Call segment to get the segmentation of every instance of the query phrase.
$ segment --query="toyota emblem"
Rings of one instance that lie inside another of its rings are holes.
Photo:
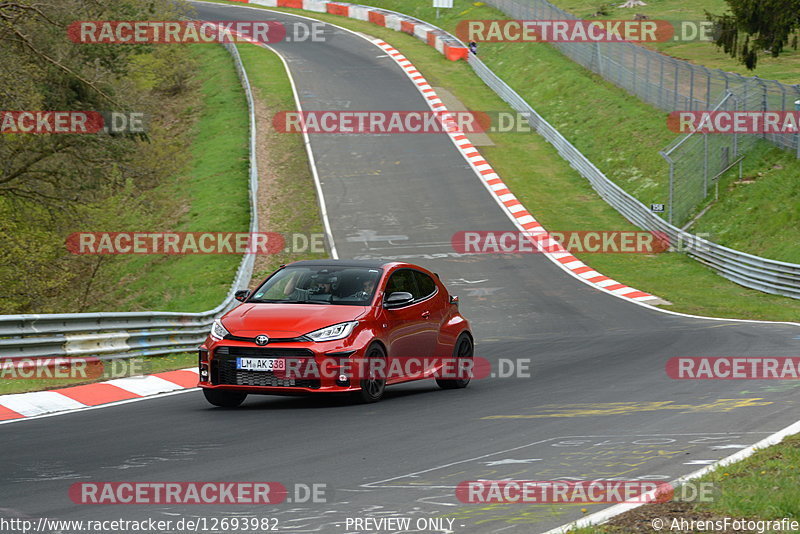
[[[269,337],[264,334],[260,334],[262,335],[258,335],[255,339],[255,343],[260,346],[262,346],[267,345],[269,341]]]

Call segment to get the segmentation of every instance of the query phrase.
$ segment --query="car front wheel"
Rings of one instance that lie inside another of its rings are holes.
[[[204,396],[209,403],[215,406],[221,407],[232,408],[239,406],[244,401],[247,396],[247,393],[213,389],[203,389]]]
[[[365,378],[360,380],[360,390],[354,393],[354,397],[356,401],[364,403],[373,403],[379,401],[383,396],[386,385],[385,372],[386,354],[380,345],[375,344],[369,348],[366,355],[368,374]],[[381,360],[381,364],[372,365],[373,361]]]
[[[474,351],[474,346],[470,336],[466,333],[462,333],[458,338],[454,347],[453,357],[456,362],[456,367],[459,378],[454,379],[436,378],[437,384],[443,389],[454,389],[465,388],[469,383],[471,377],[468,375],[461,377],[464,369],[471,370]]]

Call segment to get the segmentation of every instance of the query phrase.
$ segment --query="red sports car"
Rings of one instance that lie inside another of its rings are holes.
[[[449,294],[437,275],[419,266],[398,262],[330,260],[298,261],[282,267],[270,276],[254,291],[239,291],[235,297],[243,303],[215,321],[199,353],[200,386],[209,402],[215,406],[234,407],[242,403],[249,393],[287,395],[322,393],[349,393],[362,402],[376,402],[383,396],[386,385],[434,377],[441,388],[450,389],[466,387],[471,377],[474,345],[469,323],[458,310],[458,298]]]

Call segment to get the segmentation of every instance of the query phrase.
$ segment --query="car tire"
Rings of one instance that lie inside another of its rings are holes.
[[[472,360],[474,353],[474,345],[470,336],[464,331],[457,339],[454,349],[453,357],[456,361],[456,369],[462,369],[460,361],[467,358]],[[456,389],[465,388],[469,383],[471,378],[468,375],[466,378],[450,379],[436,378],[437,385],[443,389]]]
[[[242,404],[247,396],[247,393],[213,389],[203,389],[204,396],[209,403],[215,406],[229,408],[235,408]]]
[[[378,402],[383,397],[386,386],[386,377],[381,378],[375,377],[368,377],[360,380],[359,383],[361,389],[353,394],[354,400],[360,403],[371,403]],[[381,346],[377,344],[373,344],[367,351],[365,359],[368,361],[372,359],[382,359],[385,364],[386,360],[386,356],[385,352]],[[368,365],[368,369],[372,369],[373,366]],[[385,365],[382,368],[386,369]]]

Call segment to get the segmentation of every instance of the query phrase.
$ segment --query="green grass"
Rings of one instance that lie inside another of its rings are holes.
[[[787,518],[798,520],[800,514],[800,434],[786,437],[781,443],[760,450],[744,460],[718,469],[692,482],[697,487],[710,483],[713,488],[710,502],[692,502],[682,506],[677,515],[688,520],[695,518],[707,520],[721,519],[725,517],[773,521]],[[611,534],[632,532],[631,525],[645,524],[634,532],[654,532],[649,523],[649,517],[663,517],[669,510],[669,505],[648,505],[614,518],[608,524],[572,530],[576,534]],[[629,514],[634,514],[640,521],[634,522]]]
[[[747,155],[747,165],[741,182],[736,174],[730,174],[720,182],[720,200],[693,226],[692,231],[708,233],[716,241],[753,254],[800,264],[800,249],[797,230],[800,226],[800,173],[797,169],[798,161],[792,153],[784,151],[777,152],[762,145]]]
[[[480,57],[574,145],[611,179],[645,204],[658,203],[666,204],[669,196],[668,165],[658,153],[677,137],[665,125],[667,114],[651,107],[568,59],[550,45],[539,43],[482,43],[479,47]],[[731,248],[787,262],[800,262],[800,180],[800,161],[792,154],[761,141],[744,161],[744,177],[757,177],[754,184],[729,190],[737,175],[735,168],[723,177],[720,189],[721,201],[707,212],[692,231],[709,233],[711,240]],[[435,10],[426,4],[415,3],[407,6],[399,0],[372,0],[374,5],[404,12],[433,22],[452,32],[461,19],[498,18],[503,14],[486,6],[476,7],[465,1],[455,2],[456,8],[435,21]],[[497,109],[479,101],[470,107],[477,110]],[[383,29],[386,40],[398,40],[397,33]],[[426,69],[426,75],[432,76],[432,69]],[[512,177],[502,173],[507,182]]]
[[[262,231],[284,233],[318,234],[323,232],[314,185],[301,135],[281,134],[272,129],[269,119],[275,111],[296,109],[292,88],[282,62],[273,52],[251,45],[238,45],[257,102],[270,112],[267,117],[260,117],[257,134],[266,138],[269,165],[260,160],[261,194],[260,216],[269,223]],[[241,153],[241,143],[246,142],[247,116],[240,118],[241,88],[234,72],[231,79],[226,70],[227,52],[218,47],[209,47],[224,53],[204,56],[203,74],[209,76],[204,86],[205,108],[197,127],[199,144],[194,149],[196,180],[184,184],[193,201],[188,217],[181,229],[224,229],[239,217],[240,213],[222,213],[230,210],[218,209],[227,205],[236,206],[241,195],[247,193],[247,180],[229,179],[246,173],[246,166],[239,168],[237,159],[229,156]],[[208,287],[209,297],[218,292],[221,301],[232,278],[239,256],[231,256],[227,267],[214,256],[187,256],[167,259],[158,269],[158,276],[176,277],[187,276],[187,283],[194,280],[192,272],[216,273],[220,287]],[[94,380],[58,379],[0,379],[0,394],[18,393],[71,386],[120,376],[107,374]],[[195,352],[131,359],[136,374],[147,374],[195,366],[197,357]],[[279,254],[259,258],[253,277],[253,285],[281,264],[299,260],[327,257],[324,253],[312,253],[300,251]],[[165,290],[169,283],[150,278],[149,283],[159,285],[153,289],[154,294]],[[207,310],[219,301],[199,300],[196,307]],[[150,269],[147,257],[141,257],[142,269]],[[145,284],[153,273],[148,273],[140,281]],[[201,260],[199,264],[186,262],[193,257]],[[179,280],[172,280],[178,286],[190,286]],[[202,298],[202,288],[193,293]],[[239,124],[242,128],[232,128],[229,124]],[[248,225],[247,219],[236,224]],[[211,260],[212,265],[201,265]]]
[[[536,108],[547,107],[543,115],[558,128],[578,130],[574,137],[568,130],[563,132],[594,162],[608,173],[615,168],[624,177],[623,169],[629,168],[627,185],[637,182],[636,176],[645,172],[632,172],[639,165],[654,165],[650,160],[655,152],[639,153],[649,144],[654,152],[663,145],[659,142],[651,142],[650,135],[661,136],[662,141],[669,141],[673,135],[664,133],[663,115],[576,65],[548,46],[539,44],[523,58],[511,49],[507,54],[486,53],[489,65],[502,77],[513,84]],[[481,147],[481,151],[529,210],[550,230],[632,230],[636,228],[599,198],[590,185],[559,156],[553,147],[535,134],[504,133],[491,135],[496,147]],[[673,303],[668,309],[694,314],[740,318],[793,321],[800,321],[800,302],[747,289],[730,282],[682,254],[635,255],[631,254],[584,254],[580,259],[604,274],[636,288],[653,293]],[[507,106],[477,78],[465,62],[448,62],[432,48],[413,37],[364,22],[323,14],[303,12],[303,14],[387,40],[410,58],[433,86],[442,86],[454,93],[470,110],[509,110]],[[488,18],[492,12],[458,0],[453,13],[460,12],[464,18]],[[403,11],[434,21],[434,9],[415,3]],[[401,10],[400,1],[372,1],[382,7]],[[450,14],[449,22],[444,16],[436,23],[455,27],[456,19]],[[794,231],[776,237],[792,243]],[[574,118],[567,110],[583,111]],[[627,130],[635,133],[633,137],[619,134]],[[604,160],[617,162],[616,168]],[[638,120],[644,123],[643,129],[637,126]],[[573,93],[581,98],[566,98]],[[544,72],[549,76],[535,75]]]
[[[686,42],[670,41],[662,43],[649,43],[645,46],[684,60],[711,68],[716,68],[746,76],[758,76],[763,79],[780,81],[789,84],[797,84],[800,80],[800,51],[789,47],[777,58],[772,58],[768,53],[759,58],[757,68],[751,71],[710,42]],[[628,20],[638,13],[646,15],[651,19],[677,21],[706,21],[705,11],[718,15],[729,11],[727,3],[723,0],[647,0],[647,5],[630,9],[617,7],[623,2],[607,2],[599,0],[549,0],[552,4],[581,18],[591,18],[601,5],[607,5],[608,15],[595,18],[600,19]]]
[[[246,232],[249,226],[248,179],[248,120],[246,101],[230,55],[221,46],[195,45],[192,52],[198,57],[200,89],[188,112],[186,124],[193,124],[187,147],[191,157],[189,166],[184,173],[150,193],[155,197],[168,200],[165,209],[151,220],[137,221],[134,230],[191,232],[198,231],[223,232]],[[117,280],[117,285],[95,299],[91,310],[104,311],[122,310],[129,311],[152,310],[194,312],[212,309],[220,303],[226,295],[241,259],[240,255],[133,255],[117,258],[107,265],[106,278]],[[132,229],[116,227],[102,230],[123,231]]]
[[[259,136],[264,136],[268,149],[268,168],[261,170],[262,175],[266,172],[269,176],[268,184],[262,184],[262,194],[266,196],[263,203],[261,216],[268,220],[268,226],[265,231],[280,232],[285,235],[300,234],[306,235],[323,233],[316,191],[301,134],[286,134],[275,132],[269,119],[278,111],[296,110],[294,94],[283,64],[279,57],[272,51],[252,45],[239,45],[239,50],[257,101],[263,105],[268,115],[267,120],[259,124]],[[328,257],[326,253],[313,253],[305,251],[278,254],[260,259],[257,263],[253,278],[254,282],[264,277],[282,264],[303,259],[312,259]]]

